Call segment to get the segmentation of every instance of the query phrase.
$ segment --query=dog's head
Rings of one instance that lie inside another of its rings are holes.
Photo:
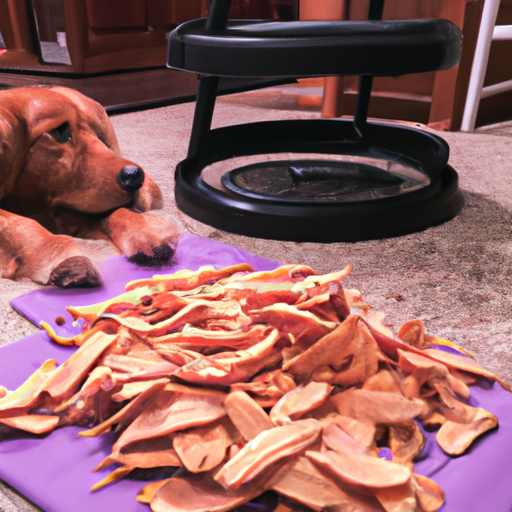
[[[0,92],[0,199],[8,196],[20,203],[32,201],[45,204],[49,211],[68,210],[88,214],[101,214],[125,206],[142,212],[161,207],[162,198],[159,188],[138,165],[121,157],[115,132],[105,111],[101,105],[74,90],[61,87],[47,88],[36,87],[13,89]]]

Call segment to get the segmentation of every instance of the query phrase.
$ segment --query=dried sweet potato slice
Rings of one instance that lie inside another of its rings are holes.
[[[116,372],[129,373],[138,372],[154,368],[166,361],[162,359],[156,360],[151,360],[134,357],[130,355],[113,354],[109,354],[102,358],[101,363]]]
[[[318,339],[318,341],[306,350],[292,359],[287,361],[283,365],[283,370],[292,374],[296,382],[307,382],[316,369],[333,364],[340,364],[347,355],[347,348],[356,336],[356,328],[361,318],[356,315],[351,315],[337,327],[327,334]],[[352,353],[349,348],[348,353]]]
[[[107,485],[123,478],[129,474],[134,468],[132,467],[123,466],[118,468],[113,471],[99,482],[92,486],[91,491],[94,492]]]
[[[396,424],[416,418],[425,416],[429,412],[429,408],[426,402],[420,399],[408,399],[394,393],[370,391],[361,389],[350,389],[332,396],[330,400],[334,403],[340,414],[353,418],[357,420],[371,422],[375,424]]]
[[[339,414],[332,418],[332,421],[351,437],[367,448],[373,447],[376,430],[374,423],[361,421]]]
[[[378,372],[380,355],[379,354],[378,347],[371,333],[361,324],[356,327],[356,337],[351,344],[353,354],[346,356],[342,365],[343,371],[339,371],[332,381],[335,385],[346,387],[363,383]]]
[[[449,420],[461,423],[467,423],[473,420],[476,413],[476,409],[459,400],[447,382],[443,380],[433,380],[431,383],[432,388],[437,392],[437,397],[429,399],[429,401],[435,410],[438,410]]]
[[[83,437],[91,437],[98,436],[110,431],[113,425],[118,425],[118,430],[121,430],[139,414],[141,413],[148,400],[158,391],[164,388],[168,381],[168,379],[161,379],[154,381],[150,381],[151,385],[124,407],[109,418],[101,423],[88,430],[79,432],[79,435]]]
[[[50,432],[58,425],[60,418],[59,416],[51,415],[31,414],[29,415],[23,415],[0,419],[0,424],[3,424],[13,428],[34,434],[42,434]]]
[[[112,354],[118,355],[122,355],[144,359],[151,361],[158,361],[162,362],[162,358],[158,353],[154,351],[152,346],[142,337],[136,333],[116,324],[117,331],[119,335],[117,342],[106,350],[102,357],[105,357]]]
[[[334,330],[320,339],[305,351],[283,365],[283,370],[289,372],[297,382],[306,382],[310,379],[348,386],[363,382],[378,371],[378,346],[368,330],[360,324],[360,317],[356,315],[351,315]]]
[[[206,345],[210,348],[216,346],[235,348],[248,348],[261,341],[268,335],[269,327],[264,325],[258,324],[252,326],[246,331],[241,330],[233,331],[227,331],[221,330],[215,331],[197,328],[187,324],[180,332],[173,333],[160,337],[151,337],[147,340],[153,345],[161,345],[169,343],[175,344],[187,343],[195,345]]]
[[[335,452],[330,450],[325,452],[306,451],[306,456],[318,466],[341,480],[349,484],[372,488],[386,488],[405,484],[411,477],[411,471],[405,466],[381,459],[376,457],[345,452]]]
[[[269,290],[267,287],[259,286],[254,290],[256,293],[253,297],[252,301],[247,289],[244,290],[244,294],[246,298],[247,302],[246,310],[249,311],[253,309],[260,309],[276,303],[283,303],[291,305],[295,305],[302,301],[306,297],[304,293],[300,291],[294,291],[291,289],[281,289],[273,285]],[[231,298],[232,294],[229,290],[226,290],[226,296]],[[292,288],[295,286],[291,283],[285,283]]]
[[[274,425],[283,425],[289,423],[293,420],[296,420],[308,412],[322,405],[331,393],[333,388],[330,384],[312,381],[304,386],[298,386],[281,398],[272,408],[269,414],[271,420]]]
[[[344,490],[316,468],[314,464],[304,456],[299,456],[297,460],[284,474],[281,480],[271,488],[281,495],[303,505],[316,512],[320,512],[324,510],[339,510],[373,512],[381,512],[382,510],[378,503],[370,496],[354,492],[354,489]]]
[[[185,384],[175,382],[171,382],[164,387],[168,391],[173,391],[177,393],[197,395],[200,397],[209,396],[216,397],[223,401],[227,396],[226,392],[220,390],[215,388],[201,387],[192,386]]]
[[[106,418],[112,415],[119,409],[119,405],[110,400],[111,395],[119,388],[114,385],[110,369],[102,366],[95,368],[89,376],[86,382],[82,385],[81,389],[68,399],[53,406],[52,401],[43,401],[43,407],[50,405],[54,412],[60,416],[59,426],[72,425],[79,425],[83,426],[101,422]]]
[[[116,341],[118,335],[109,335],[102,332],[98,332],[84,343],[74,354],[54,371],[42,385],[41,390],[46,392],[56,401],[68,398],[74,393],[86,375],[95,363],[99,356],[111,345]]]
[[[402,424],[389,426],[389,446],[393,454],[393,461],[404,465],[411,464],[413,460],[421,451],[425,444],[425,438],[419,426],[413,419]]]
[[[340,282],[347,278],[353,270],[353,266],[351,264],[347,264],[343,270],[321,275],[309,275],[302,280],[305,286],[313,285],[318,286],[335,282]]]
[[[151,288],[157,286],[162,290],[168,291],[179,290],[190,290],[207,283],[214,282],[240,272],[253,272],[253,267],[249,264],[243,263],[222,268],[218,270],[211,266],[201,266],[197,271],[187,270],[181,270],[169,275],[156,275],[149,279],[142,279],[129,282],[126,286],[126,291],[134,290],[138,288],[145,287]]]
[[[362,316],[370,331],[382,351],[394,361],[398,361],[398,355],[397,351],[401,349],[406,351],[410,351],[421,354],[425,352],[424,350],[420,350],[400,340],[394,338],[392,333],[387,329],[388,333],[374,324],[376,323],[367,321],[366,317]]]
[[[165,378],[169,378],[179,367],[171,362],[165,362],[145,370],[138,371],[133,373],[119,374],[116,375],[116,383],[123,384],[134,382],[138,382],[154,380]]]
[[[244,305],[246,310],[257,309],[276,303],[296,304],[306,298],[306,295],[302,289],[295,289],[297,283],[295,279],[288,279],[285,275],[273,281],[255,280],[247,280],[239,281],[239,275],[238,275],[229,280],[223,281],[219,285],[224,291],[224,298],[236,300],[240,302]],[[250,276],[250,273],[243,277]]]
[[[250,382],[231,384],[231,391],[245,391],[260,398],[264,401],[266,400],[270,405],[274,405],[277,400],[296,387],[295,382],[292,377],[282,372],[281,368],[267,372],[255,376]]]
[[[386,512],[416,512],[418,511],[416,494],[411,480],[402,485],[384,488],[373,489],[374,494]]]
[[[489,412],[479,407],[471,422],[463,424],[448,420],[441,426],[436,435],[436,440],[445,453],[452,455],[459,455],[465,452],[468,447],[472,444],[474,440],[482,434],[498,426],[498,421],[496,417]]]
[[[145,287],[142,289],[129,291],[107,300],[100,303],[84,306],[69,306],[65,309],[70,313],[74,320],[83,319],[88,325],[92,325],[97,320],[98,316],[112,306],[119,304],[130,304],[136,307],[141,301],[142,297],[149,295],[153,293],[150,287]]]
[[[77,335],[70,337],[66,337],[58,335],[51,325],[44,321],[41,321],[40,324],[41,327],[48,335],[53,341],[61,345],[68,346],[72,346],[76,344],[80,344],[77,342],[84,336],[83,332],[77,334]]]
[[[344,315],[340,318],[332,305],[330,299],[332,294],[326,293],[317,295],[307,300],[295,305],[299,311],[307,311],[313,314],[318,318],[324,321],[338,322],[344,319]]]
[[[242,441],[240,434],[234,427],[232,423],[226,417],[212,424],[183,432],[178,433],[174,436],[173,447],[186,469],[192,473],[206,472],[211,470],[218,466],[225,459],[227,447]]]
[[[171,479],[164,479],[154,482],[152,482],[143,487],[138,493],[136,498],[137,502],[149,505],[157,492],[161,487],[167,483]]]
[[[111,400],[115,402],[119,402],[129,401],[140,395],[142,393],[153,386],[159,379],[152,380],[135,382],[123,384],[121,390],[115,393],[111,396]],[[166,378],[161,380],[168,383],[170,381]]]
[[[388,392],[403,395],[403,385],[400,378],[394,370],[390,369],[384,369],[366,379],[362,385],[362,389],[373,391]]]
[[[413,485],[416,491],[417,501],[423,512],[435,512],[445,504],[445,497],[444,493],[437,484],[427,477],[417,474],[413,474]]]
[[[183,296],[183,293],[174,292],[172,293],[158,293],[141,297],[141,301],[135,309],[120,311],[116,305],[112,305],[105,309],[101,314],[102,315],[109,313],[116,315],[123,318],[138,318],[143,320],[147,323],[153,325],[170,318],[180,312],[180,310],[194,303],[196,299],[207,300],[215,300],[219,297],[212,297],[212,293],[208,294],[199,293],[192,296]],[[218,295],[222,295],[222,290],[217,288],[215,291]]]
[[[248,394],[242,391],[234,391],[229,393],[224,402],[224,406],[231,421],[239,431],[243,438],[248,442],[265,430],[271,429],[274,426],[268,415],[261,406],[256,403]]]
[[[419,349],[422,349],[426,347],[424,328],[422,320],[411,320],[404,323],[400,328],[398,332],[398,338],[404,342]]]
[[[46,361],[19,387],[11,393],[4,395],[0,400],[0,418],[15,416],[26,413],[38,403],[42,387],[49,377],[54,373],[56,365],[56,361],[51,359]]]
[[[394,334],[385,324],[385,320],[386,316],[383,311],[375,310],[368,306],[363,305],[358,307],[361,311],[360,313],[365,322],[368,326],[374,337],[376,331],[386,337],[394,338]]]
[[[155,437],[135,442],[123,447],[119,453],[113,453],[105,459],[104,464],[108,459],[108,464],[114,462],[133,467],[145,469],[154,468],[178,468],[183,466],[182,460],[174,448],[174,440],[175,434],[172,433],[167,435]]]
[[[225,396],[221,395],[186,393],[181,393],[166,387],[154,393],[146,404],[143,410],[121,435],[113,447],[113,453],[120,452],[123,447],[133,442],[160,436],[188,428],[204,425],[219,419],[226,414],[223,404]]]
[[[211,473],[202,473],[194,474],[186,473],[175,476],[166,482],[155,494],[150,504],[152,512],[225,512],[233,509],[262,494],[267,488],[266,481],[263,485],[258,481],[253,481],[237,489],[225,489],[213,479]]]
[[[188,348],[183,348],[183,346],[174,344],[166,344],[164,345],[155,345],[154,348],[163,358],[179,367],[183,366],[195,360],[202,358],[202,353]]]
[[[319,318],[323,320],[337,322],[342,321],[350,315],[350,308],[347,301],[341,284],[337,282],[333,282],[325,285],[307,289],[308,299],[296,304],[297,309],[310,312],[314,314]]]
[[[264,431],[250,441],[232,458],[223,466],[215,476],[215,480],[226,488],[237,488],[251,480],[280,460],[300,452],[316,440],[321,431],[321,426],[319,422],[313,419],[300,420],[284,426],[275,427]]]
[[[306,280],[308,276],[312,276],[316,277],[316,275],[312,268],[306,265],[300,264],[287,264],[278,267],[272,270],[259,271],[248,273],[244,275],[233,275],[220,280],[219,283],[222,285],[227,285],[234,282],[239,283],[246,283],[261,282],[265,283],[286,282],[302,282]]]
[[[334,422],[333,422],[323,427],[322,440],[323,442],[330,450],[337,451],[349,452],[364,455],[369,455],[368,447],[362,444],[348,434]]]
[[[424,383],[434,379],[438,379],[446,380],[449,386],[461,397],[467,400],[470,396],[469,389],[463,381],[450,374],[447,367],[442,363],[420,354],[398,350],[399,360],[400,367],[406,372],[414,376],[419,389]]]
[[[281,352],[272,349],[281,336],[277,329],[272,329],[264,340],[247,349],[229,353],[221,353],[210,356],[205,356],[177,369],[173,375],[187,382],[200,384],[221,385],[225,386],[238,382],[247,380],[263,369],[277,365],[281,359]]]
[[[174,434],[134,442],[126,446],[119,452],[113,453],[105,458],[94,470],[97,471],[116,463],[133,468],[140,468],[144,469],[162,467],[181,467],[182,463],[180,458],[173,447]]]
[[[253,323],[263,322],[273,326],[282,333],[287,335],[292,344],[292,348],[285,350],[285,360],[289,360],[295,356],[308,348],[320,338],[337,327],[337,322],[327,322],[321,320],[311,313],[306,311],[298,311],[295,307],[285,304],[276,304],[259,310],[250,312]]]

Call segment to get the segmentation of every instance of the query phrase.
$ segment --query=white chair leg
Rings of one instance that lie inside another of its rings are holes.
[[[461,131],[472,131],[474,128],[486,72],[491,44],[498,11],[501,0],[485,0],[476,48],[473,63],[461,127]]]

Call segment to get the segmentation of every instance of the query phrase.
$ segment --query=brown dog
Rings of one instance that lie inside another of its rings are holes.
[[[84,255],[71,237],[107,239],[134,262],[146,264],[158,264],[166,262],[172,256],[177,237],[176,229],[165,216],[151,211],[162,207],[162,196],[159,188],[139,166],[121,157],[115,133],[106,113],[102,106],[74,90],[60,87],[49,88],[33,87],[0,91],[0,276],[12,279],[26,277],[43,284],[51,283],[60,286],[92,286],[100,284],[99,274],[91,261]]]

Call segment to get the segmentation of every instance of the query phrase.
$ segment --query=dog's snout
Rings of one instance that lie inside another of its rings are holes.
[[[143,171],[140,167],[132,166],[124,166],[120,171],[117,176],[117,180],[122,189],[131,192],[135,191],[141,188],[143,184],[145,176]]]

